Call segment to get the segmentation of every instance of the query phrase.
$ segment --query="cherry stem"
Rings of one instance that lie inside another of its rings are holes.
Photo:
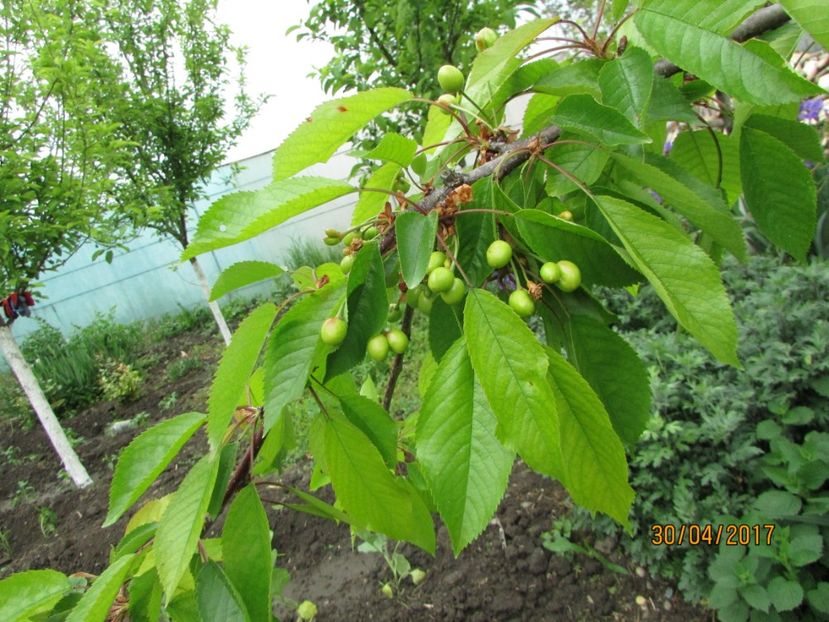
[[[389,379],[383,399],[383,408],[389,412],[394,393],[399,376],[402,370],[404,353],[400,353],[395,356],[390,372]],[[414,309],[407,304],[403,317],[401,325],[401,330],[406,336],[410,338]]]
[[[491,129],[495,122],[490,122],[489,118],[488,118],[486,113],[465,91],[461,90],[460,94],[464,98],[471,103],[480,114],[482,118],[479,119],[482,121]]]
[[[471,288],[472,284],[471,280],[465,272],[455,256],[449,248],[444,239],[439,234],[437,238],[439,245],[444,251],[447,257],[457,268],[469,288]]]

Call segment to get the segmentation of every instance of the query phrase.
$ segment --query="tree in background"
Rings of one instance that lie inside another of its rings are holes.
[[[468,35],[484,27],[508,29],[513,28],[520,10],[531,10],[534,3],[515,0],[480,0],[469,2],[454,0],[433,0],[391,3],[374,0],[322,0],[311,7],[308,18],[293,28],[298,29],[297,38],[325,41],[333,45],[335,54],[327,65],[315,71],[325,91],[332,94],[347,90],[362,90],[384,86],[396,86],[409,89],[425,97],[436,98],[442,93],[436,78],[438,68],[447,63],[467,70],[476,55],[474,39]],[[367,146],[387,131],[422,132],[426,109],[419,107],[398,111],[393,117],[381,117],[357,142]]]
[[[127,163],[118,173],[127,183],[122,196],[133,225],[154,230],[161,237],[173,240],[183,249],[188,245],[188,214],[202,194],[208,177],[222,162],[228,149],[247,126],[263,100],[250,98],[244,88],[244,50],[231,45],[229,28],[214,22],[217,0],[192,0],[184,3],[173,0],[151,0],[139,3],[132,0],[111,0],[104,16],[106,37],[114,44],[116,58],[122,69],[120,80],[109,100],[111,119],[119,125],[117,136],[126,143]],[[230,339],[230,332],[217,302],[208,302],[226,344]],[[227,120],[225,92],[232,82],[238,88],[233,105],[233,117]],[[198,261],[193,257],[190,261],[204,293],[209,298],[209,284]],[[230,76],[231,54],[239,61],[240,73],[234,83]]]
[[[34,374],[22,355],[10,328],[17,317],[27,314],[26,291],[36,287],[40,275],[65,263],[83,244],[90,240],[106,245],[118,240],[120,229],[107,210],[113,188],[112,171],[121,155],[111,122],[107,121],[97,102],[97,83],[113,77],[115,68],[99,43],[100,36],[81,2],[49,0],[7,0],[0,10],[0,34],[3,71],[0,92],[0,289],[8,302],[6,314],[0,315],[0,347],[71,478],[81,488],[92,481],[71,446]]]

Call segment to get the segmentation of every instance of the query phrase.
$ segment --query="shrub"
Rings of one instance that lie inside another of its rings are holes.
[[[655,412],[639,443],[631,451],[631,484],[638,493],[633,507],[633,536],[620,538],[627,553],[663,576],[677,580],[687,598],[697,601],[707,596],[716,580],[719,589],[711,597],[712,606],[733,606],[729,598],[741,594],[733,574],[747,565],[757,571],[746,575],[747,586],[760,581],[764,585],[785,571],[808,591],[821,578],[826,581],[826,565],[815,564],[791,570],[783,559],[787,542],[804,535],[817,536],[817,525],[803,525],[800,510],[822,524],[823,549],[829,540],[826,528],[827,496],[818,492],[829,474],[826,426],[829,422],[829,310],[825,297],[829,287],[829,265],[817,262],[807,266],[787,266],[763,257],[753,259],[745,266],[729,264],[723,275],[733,296],[741,330],[740,351],[743,370],[717,365],[687,334],[678,332],[649,289],[631,300],[623,295],[608,297],[609,306],[618,314],[626,336],[650,367]],[[650,525],[736,522],[777,524],[773,547],[751,547],[747,563],[736,550],[725,549],[712,566],[717,550],[714,546],[676,547],[652,546]],[[591,520],[585,512],[575,511],[580,525],[605,535],[619,531],[608,519]],[[790,504],[782,514],[772,501]],[[740,598],[735,610],[744,607]]]
[[[143,380],[139,372],[126,363],[115,361],[109,361],[102,366],[99,375],[99,383],[103,395],[107,400],[122,401],[133,399],[137,396],[143,384]]]

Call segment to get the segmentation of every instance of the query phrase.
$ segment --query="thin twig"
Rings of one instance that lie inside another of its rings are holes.
[[[402,370],[404,353],[396,355],[391,368],[388,382],[383,400],[383,408],[387,411],[389,411],[398,379]],[[413,307],[407,305],[401,324],[401,329],[407,337],[411,337],[411,328],[414,310]]]

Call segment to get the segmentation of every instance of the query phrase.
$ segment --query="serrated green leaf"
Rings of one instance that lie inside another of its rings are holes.
[[[778,518],[795,516],[799,513],[802,506],[802,501],[796,496],[791,493],[781,490],[770,490],[764,492],[758,496],[754,503],[754,508],[759,512],[763,519],[770,521]],[[779,436],[779,426],[778,433],[773,436]],[[765,423],[775,423],[773,422],[762,422]]]
[[[536,83],[533,88],[534,91],[551,95],[566,96],[578,94],[590,95],[596,98],[601,97],[601,90],[598,81],[600,71],[604,63],[597,59],[589,59],[562,66],[550,72]]]
[[[239,444],[238,442],[231,442],[222,446],[219,455],[219,465],[213,491],[211,497],[208,507],[207,514],[212,519],[216,518],[223,508],[224,497],[232,474],[235,469]]]
[[[605,406],[614,429],[624,442],[632,445],[638,440],[651,415],[651,396],[649,375],[643,363],[631,346],[620,336],[601,322],[587,315],[575,315],[570,318],[571,337],[567,344],[569,359],[587,381]]]
[[[361,156],[367,159],[371,159],[386,162],[393,162],[398,164],[402,167],[406,167],[410,165],[414,157],[417,150],[417,143],[413,140],[394,132],[390,132],[383,135],[378,146]]]
[[[676,165],[662,157],[650,154],[645,162],[620,154],[613,154],[614,161],[627,171],[642,184],[659,193],[668,204],[741,260],[745,260],[747,251],[742,229],[737,221],[731,216],[726,205],[714,195],[702,196],[677,178],[672,167]]]
[[[172,497],[159,523],[154,546],[158,574],[168,600],[172,597],[188,566],[191,558],[195,552],[213,490],[219,464],[218,458],[208,455],[201,458],[190,470]]]
[[[364,359],[368,340],[379,333],[384,328],[388,314],[388,300],[385,281],[385,271],[377,242],[371,242],[364,245],[357,255],[353,266],[348,276],[347,304],[348,316],[348,330],[345,340],[329,357],[326,375],[326,380],[349,370]]]
[[[498,420],[497,436],[508,448],[516,451],[530,467],[541,473],[563,480],[558,418],[556,413],[554,393],[546,377],[548,362],[544,349],[527,326],[512,309],[486,290],[476,289],[469,292],[464,309],[464,331],[472,366],[490,405]]]
[[[755,583],[750,585],[739,588],[739,593],[748,604],[753,608],[768,613],[771,603],[770,599],[766,590],[763,586]]]
[[[375,401],[357,394],[338,396],[343,412],[349,421],[366,435],[378,450],[386,463],[391,469],[397,462],[397,426],[387,411]]]
[[[342,145],[376,116],[412,99],[412,94],[402,88],[386,87],[362,92],[352,96],[326,102],[317,107],[305,121],[289,135],[274,153],[273,164],[275,180],[284,180],[314,164],[327,161],[335,152]]]
[[[740,159],[745,201],[760,230],[776,245],[798,259],[804,260],[816,229],[816,189],[811,175],[797,156],[783,143],[764,132],[747,127],[741,132]]]
[[[265,432],[271,430],[281,416],[285,406],[301,396],[317,356],[326,350],[320,339],[320,330],[323,322],[334,315],[344,300],[344,282],[340,280],[332,282],[297,302],[278,322],[272,333],[265,357]]]
[[[439,106],[433,105],[429,107],[427,115],[427,122],[424,131],[422,142],[423,148],[429,148],[426,153],[431,153],[435,146],[443,141],[452,122],[452,116]],[[422,176],[422,172],[417,174]]]
[[[671,0],[661,0],[641,9],[634,19],[637,28],[656,51],[670,61],[714,86],[740,100],[764,105],[794,101],[822,92],[818,87],[788,70],[780,67],[725,37],[700,27],[694,20],[681,15],[674,7],[688,7],[688,0],[675,3]],[[720,2],[698,3],[694,5],[716,7]]]
[[[614,286],[626,286],[641,280],[641,275],[625,263],[616,250],[600,235],[589,228],[551,215],[541,211],[534,210],[520,210],[515,217],[522,240],[537,254],[547,261],[558,261],[564,259],[575,262],[580,268],[584,283]]]
[[[486,248],[495,240],[495,226],[493,214],[476,212],[464,214],[455,218],[455,224],[457,231],[459,246],[457,257],[458,262],[463,268],[471,282],[475,286],[479,286],[492,271],[486,262],[485,255]],[[473,183],[473,201],[462,206],[461,210],[468,209],[492,209],[492,201],[493,187],[491,176]]]
[[[802,567],[818,561],[822,557],[823,551],[823,537],[818,533],[813,534],[803,534],[793,537],[789,544],[788,555],[791,564],[797,567]]]
[[[575,143],[566,143],[560,144],[554,143],[545,153],[546,158],[553,162],[586,185],[590,185],[597,181],[601,175],[609,158],[608,152],[594,145]],[[545,188],[548,194],[561,197],[580,188],[572,179],[553,168],[548,168]]]
[[[213,203],[199,219],[197,230],[181,257],[182,261],[206,252],[233,245],[256,236],[308,210],[355,191],[353,187],[342,182],[318,177],[298,177],[273,183],[259,190],[232,193],[223,196]]]
[[[692,124],[698,121],[691,105],[680,90],[676,87],[666,78],[655,77],[648,112],[648,117],[653,120],[662,121],[680,121]]]
[[[204,423],[206,416],[200,413],[185,413],[157,424],[135,437],[120,455],[114,473],[110,490],[109,511],[102,527],[106,527],[117,521],[147,489],[170,462],[196,430]]]
[[[153,522],[143,525],[125,534],[116,547],[111,550],[108,563],[112,564],[123,556],[135,553],[154,536],[157,529],[157,523]]]
[[[614,431],[608,415],[598,397],[587,382],[560,354],[548,348],[546,352],[549,359],[549,374],[556,399],[561,438],[560,444],[564,469],[564,485],[575,501],[590,511],[602,511],[624,526],[629,524],[628,516],[635,493],[628,483],[628,469],[622,442]]]
[[[599,83],[602,94],[602,103],[621,112],[638,128],[643,128],[643,119],[648,106],[653,88],[654,76],[653,64],[648,54],[643,50],[629,45],[621,57],[605,64],[602,68],[599,75]]]
[[[674,318],[720,361],[739,367],[736,350],[737,330],[732,310],[717,268],[704,252],[684,235],[670,225],[627,202],[608,196],[599,196],[596,200],[600,210],[624,245],[634,263],[650,282]]]
[[[229,580],[236,588],[246,609],[252,620],[268,620],[271,613],[270,581],[273,568],[273,558],[271,548],[270,523],[255,488],[251,483],[237,494],[229,508],[222,532],[222,548],[224,569]]]
[[[445,353],[457,340],[462,334],[462,319],[459,306],[455,305],[450,306],[439,297],[434,300],[432,309],[429,315],[429,324],[428,333],[430,350],[436,361],[440,361]]]
[[[427,480],[439,512],[448,530],[456,556],[486,528],[506,489],[514,455],[500,444],[495,435],[497,420],[488,405],[479,384],[475,380],[464,340],[460,338],[445,354],[424,399],[417,425],[416,449],[418,461]]]
[[[429,552],[434,552],[435,546],[434,528],[429,513],[416,491],[403,480],[393,476],[384,462],[379,452],[365,435],[342,416],[332,413],[327,417],[320,417],[315,420],[311,443],[316,459],[323,461],[325,472],[329,475],[339,503],[349,516],[352,524],[358,528],[382,533],[394,539],[411,542]]]
[[[265,280],[275,278],[285,273],[282,267],[272,263],[260,261],[242,261],[234,264],[221,272],[210,293],[209,301],[214,301],[234,290]]]
[[[224,351],[212,383],[208,400],[208,419],[207,428],[209,444],[214,452],[218,449],[241,396],[254,369],[277,312],[276,306],[272,303],[264,303],[251,312],[241,323],[233,334],[231,342]]]
[[[416,287],[426,274],[430,256],[434,246],[438,222],[438,212],[433,211],[426,215],[416,211],[407,211],[399,214],[395,220],[395,232],[401,269],[404,281],[410,289]]]
[[[742,187],[740,177],[739,144],[733,137],[718,133],[715,140],[711,133],[705,130],[681,132],[673,142],[670,158],[689,173],[714,188],[721,187],[727,192],[729,204],[733,204],[742,192]]]
[[[131,554],[122,557],[106,568],[102,574],[96,578],[89,589],[67,617],[65,622],[103,622],[108,616],[111,607],[132,565],[135,556]]]
[[[554,113],[555,107],[560,99],[558,96],[541,93],[535,93],[529,100],[523,116],[522,131],[521,138],[527,138],[537,133],[549,125]]]
[[[641,132],[621,113],[614,109],[599,103],[589,95],[571,95],[561,100],[556,109],[553,120],[561,128],[593,137],[603,144],[608,146],[650,143],[651,139],[645,134]]]
[[[824,581],[820,581],[815,588],[809,591],[807,595],[807,600],[813,609],[823,614],[829,614],[829,582]]]
[[[779,612],[790,611],[799,605],[802,601],[804,596],[802,587],[795,581],[788,580],[781,576],[775,576],[769,583],[767,587],[768,594],[775,609]]]
[[[374,170],[366,181],[365,187],[373,190],[362,190],[353,212],[352,219],[352,225],[358,225],[377,216],[383,210],[386,203],[391,196],[383,192],[378,192],[374,190],[384,190],[392,192],[401,169],[401,165],[394,163],[387,163]]]
[[[64,596],[69,593],[72,587],[67,577],[63,574],[54,570],[30,570],[14,574],[0,581],[0,619],[12,621],[26,620],[38,613],[48,611]]]
[[[745,123],[745,127],[749,127],[766,133],[787,145],[798,157],[815,162],[824,162],[824,157],[820,139],[820,135],[814,127],[798,122],[777,117],[759,114],[752,114]]]
[[[553,58],[541,58],[527,63],[518,67],[499,88],[493,97],[490,105],[493,110],[497,110],[505,105],[505,103],[518,94],[523,92],[530,88],[543,77],[558,68],[558,64]]]
[[[236,587],[218,564],[210,560],[199,572],[196,583],[196,599],[199,617],[204,622],[251,622],[252,619],[246,610],[243,600]],[[264,621],[269,618],[257,618]]]
[[[781,0],[781,4],[788,14],[826,50],[829,50],[829,2],[825,0]]]
[[[642,3],[643,7],[696,25],[700,28],[724,35],[728,34],[759,6],[765,3],[761,0],[646,0]]]

